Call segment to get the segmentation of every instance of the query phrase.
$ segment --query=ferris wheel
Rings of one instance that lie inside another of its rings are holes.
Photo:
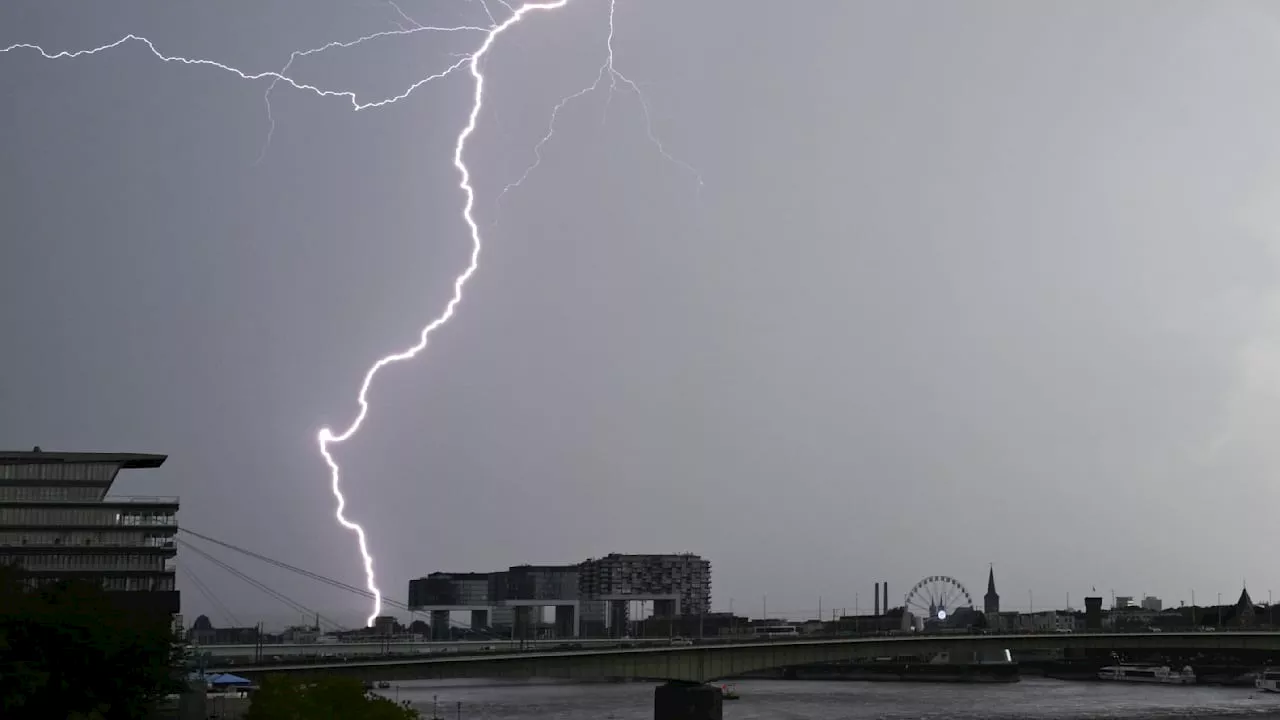
[[[957,580],[948,576],[935,575],[927,577],[917,583],[906,595],[904,604],[907,610],[916,616],[932,620],[944,621],[959,608],[973,606],[973,601],[966,588]]]

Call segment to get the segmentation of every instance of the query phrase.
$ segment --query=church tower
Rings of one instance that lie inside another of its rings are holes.
[[[986,593],[984,596],[984,614],[991,615],[999,612],[999,596],[996,590],[994,578],[994,572],[993,567],[989,571],[988,585]]]

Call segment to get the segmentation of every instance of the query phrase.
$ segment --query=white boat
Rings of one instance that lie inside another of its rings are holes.
[[[1101,668],[1098,673],[1098,679],[1109,681],[1179,685],[1195,684],[1197,680],[1194,672],[1189,666],[1185,666],[1180,670],[1172,670],[1167,666],[1121,665],[1114,665]]]
[[[1280,693],[1280,670],[1275,670],[1267,667],[1255,680],[1255,688],[1261,691],[1273,693]]]

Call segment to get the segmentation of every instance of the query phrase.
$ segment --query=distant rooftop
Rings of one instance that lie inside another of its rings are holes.
[[[0,451],[0,465],[28,464],[93,463],[114,464],[126,469],[147,469],[161,467],[168,455],[160,454],[82,452],[60,452],[44,451],[38,448],[31,451]]]

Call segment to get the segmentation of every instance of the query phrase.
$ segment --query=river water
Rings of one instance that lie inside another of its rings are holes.
[[[987,720],[1059,720],[1114,719],[1155,720],[1167,718],[1251,718],[1257,720],[1280,720],[1280,695],[1264,695],[1247,688],[1179,687],[1056,681],[1030,677],[1014,684],[981,685],[751,680],[735,683],[741,699],[724,703],[724,720]],[[654,685],[641,683],[609,684],[561,684],[539,681],[507,683],[451,681],[407,683],[381,693],[412,702],[429,719],[433,704],[445,720],[460,717],[467,720],[651,720]]]

